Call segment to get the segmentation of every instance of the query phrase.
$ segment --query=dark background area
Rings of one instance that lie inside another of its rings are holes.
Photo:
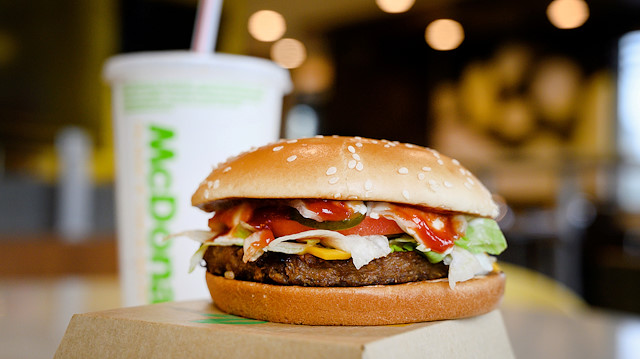
[[[318,98],[294,94],[286,101],[293,102],[302,99],[314,107],[320,116],[320,132],[324,134],[353,135],[396,140],[431,146],[434,121],[429,102],[435,84],[445,80],[456,80],[470,61],[488,58],[505,43],[526,43],[539,58],[561,55],[571,58],[588,74],[604,69],[617,72],[617,43],[621,35],[640,28],[640,1],[588,1],[591,16],[585,25],[573,30],[557,31],[544,16],[548,1],[500,1],[454,1],[428,7],[426,1],[416,3],[414,10],[406,14],[361,20],[326,29],[316,35],[326,39],[336,75],[330,92]],[[0,190],[3,212],[14,212],[5,217],[0,229],[15,231],[45,231],[52,228],[56,181],[35,179],[25,170],[29,158],[53,142],[59,129],[70,124],[86,127],[97,144],[104,142],[95,97],[82,82],[100,83],[98,74],[88,80],[81,80],[79,74],[87,65],[79,61],[91,45],[92,34],[78,32],[87,26],[75,2],[37,0],[28,5],[5,1],[0,3],[0,26],[21,35],[18,45],[25,59],[0,66],[0,142],[4,167],[3,186]],[[640,234],[621,220],[615,201],[596,199],[593,203],[598,212],[588,226],[561,233],[554,219],[561,214],[556,209],[543,205],[509,202],[520,221],[550,225],[534,232],[525,224],[506,231],[511,246],[500,259],[530,268],[554,278],[569,257],[580,280],[564,282],[593,305],[640,313],[640,249],[636,247]],[[195,14],[195,2],[183,1],[121,0],[116,5],[117,53],[189,48]],[[440,17],[452,17],[464,24],[466,38],[460,48],[447,52],[434,51],[424,41],[424,25]],[[110,182],[97,189],[101,209],[97,227],[104,231],[113,231],[113,222],[107,219],[113,209]],[[26,191],[33,195],[26,206],[13,205],[17,200],[9,195]],[[507,98],[527,89],[506,88],[501,95]],[[517,148],[519,144],[506,142],[504,146]]]

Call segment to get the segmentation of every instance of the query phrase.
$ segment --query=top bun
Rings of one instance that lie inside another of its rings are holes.
[[[317,198],[339,200],[383,201],[415,205],[488,217],[497,217],[498,209],[489,192],[474,175],[457,161],[428,148],[410,144],[356,137],[318,137],[276,142],[241,154],[217,166],[199,187],[192,197],[192,204],[206,211],[214,211],[227,200],[242,198],[273,199],[300,198]]]

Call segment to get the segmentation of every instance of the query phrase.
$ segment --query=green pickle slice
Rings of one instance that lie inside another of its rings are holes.
[[[311,219],[303,217],[297,210],[292,210],[291,219],[305,226],[310,227],[315,229],[332,230],[336,231],[348,229],[356,226],[362,222],[366,215],[361,213],[355,213],[352,218],[346,220],[340,221],[325,221],[321,222]]]

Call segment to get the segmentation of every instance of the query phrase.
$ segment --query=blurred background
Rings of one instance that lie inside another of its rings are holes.
[[[640,1],[636,0],[415,0],[363,0],[339,1],[234,0],[224,2],[217,51],[270,58],[291,71],[295,91],[285,98],[281,136],[293,138],[318,134],[358,135],[427,145],[457,159],[480,177],[504,208],[500,221],[510,247],[499,259],[556,281],[578,300],[592,307],[635,315],[640,314],[640,140]],[[33,290],[18,284],[49,278],[64,278],[63,287],[79,290],[78,275],[111,276],[117,272],[114,227],[114,168],[109,89],[100,74],[105,60],[116,53],[190,48],[197,4],[195,0],[108,0],[4,1],[0,1],[0,273],[3,283],[17,283],[18,292],[0,286],[0,318],[7,315],[8,302],[29,301]],[[106,301],[118,295],[106,290],[98,295]]]

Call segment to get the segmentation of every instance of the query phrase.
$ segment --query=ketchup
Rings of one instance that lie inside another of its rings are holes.
[[[257,232],[259,236],[259,240],[255,242],[254,242],[250,245],[256,248],[256,249],[260,249],[265,247],[276,238],[270,229],[264,229]]]
[[[418,238],[415,238],[433,251],[441,253],[453,246],[455,240],[459,238],[460,234],[456,230],[451,215],[429,212],[424,211],[413,207],[392,205],[392,209],[393,213],[400,217],[403,221],[410,224],[410,228],[414,230]]]
[[[305,199],[303,201],[308,209],[317,215],[324,221],[343,221],[351,218],[354,212],[345,202],[322,199]]]
[[[288,207],[260,207],[254,210],[253,214],[250,219],[245,222],[258,229],[263,229],[271,227],[272,222],[289,218],[291,209]]]
[[[412,206],[389,204],[390,216],[386,218],[382,217],[377,220],[368,217],[359,225],[347,230],[338,231],[344,234],[358,234],[362,235],[398,233],[402,231],[395,222],[404,223],[404,227],[409,228],[415,233],[416,240],[432,250],[441,253],[452,247],[455,240],[459,238],[462,234],[457,231],[451,214],[431,212]],[[247,223],[260,232],[260,240],[254,246],[264,247],[276,237],[296,233],[313,229],[291,219],[291,207],[285,206],[271,206],[257,207],[255,203],[245,202],[236,206],[217,212],[209,221],[209,226],[212,230],[222,233],[232,229],[241,221]],[[354,212],[345,202],[321,199],[304,199],[304,203],[307,209],[312,211],[325,221],[342,221],[351,218]],[[390,222],[385,226],[378,222]]]
[[[227,209],[215,212],[214,216],[210,218],[208,224],[211,229],[215,231],[219,231],[223,229],[222,227],[227,229],[231,229],[241,221],[245,222],[250,219],[254,210],[252,205],[247,202],[243,202],[243,203]]]

